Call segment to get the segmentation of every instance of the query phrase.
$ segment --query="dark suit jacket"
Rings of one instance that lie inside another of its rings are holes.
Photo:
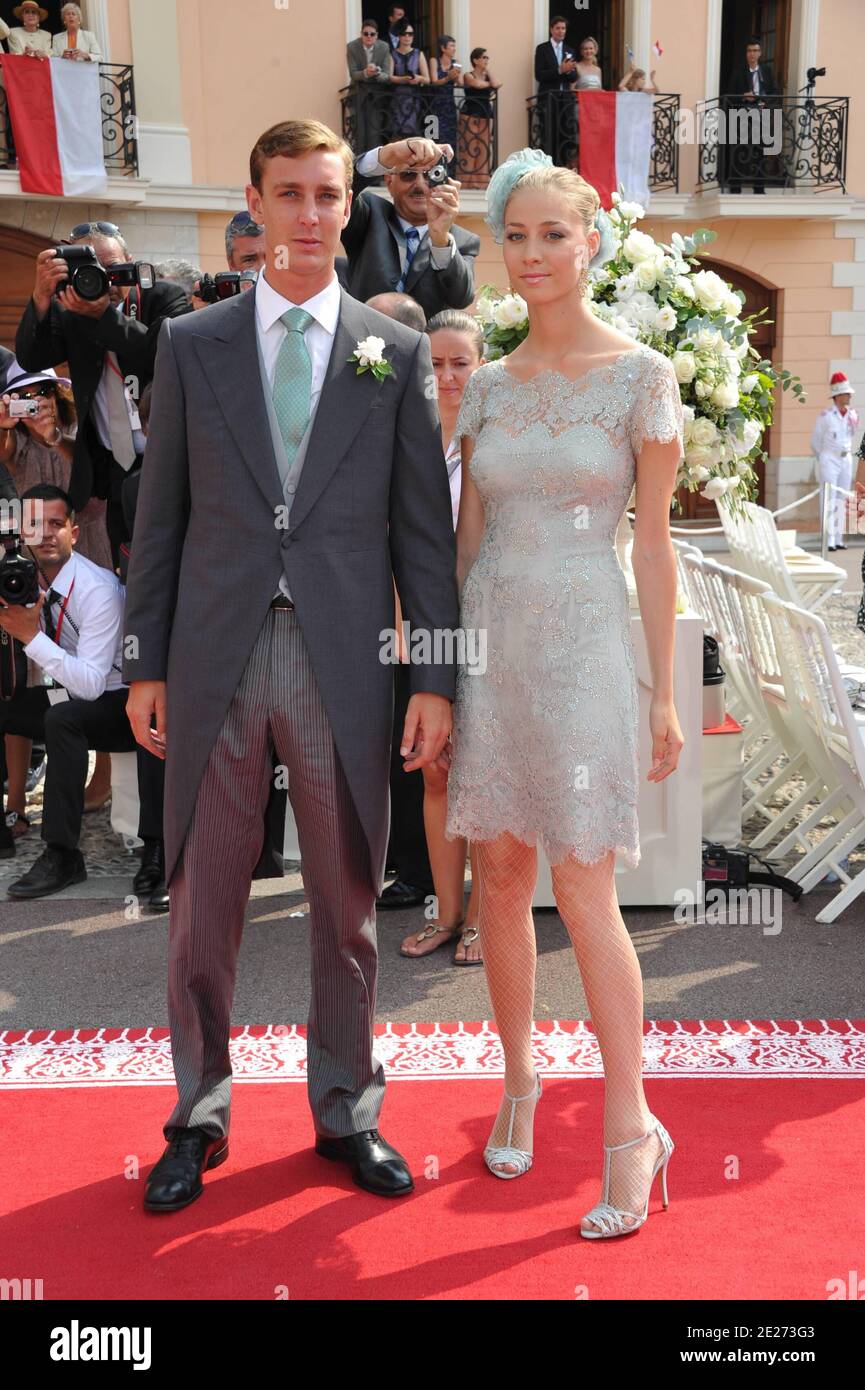
[[[394,626],[394,577],[410,627],[441,634],[460,625],[452,513],[437,407],[427,390],[432,371],[429,338],[359,303],[342,291],[338,325],[287,528],[274,524],[284,499],[259,367],[254,293],[242,294],[162,327],[158,352],[146,455],[141,477],[127,590],[125,631],[138,639],[137,652],[124,658],[124,680],[167,680],[167,749],[165,815],[166,882],[171,882],[208,758],[283,572],[287,579],[346,778],[366,836],[376,891],[381,891],[388,836],[388,791],[394,695],[392,665],[381,659],[382,635]],[[430,691],[454,699],[456,656],[447,648],[408,668],[412,691]],[[380,335],[392,372],[380,381],[349,361],[358,341]]]
[[[13,353],[0,344],[0,395],[3,392],[9,372],[15,361],[15,357]]]
[[[725,89],[725,94],[740,97],[752,89],[750,71],[746,62],[742,62],[730,71]],[[764,63],[759,63],[759,72],[763,96],[775,96],[780,94],[772,73],[771,66]],[[743,101],[742,105],[752,105]]]
[[[342,237],[349,264],[349,285],[351,296],[364,302],[375,294],[394,291],[401,275],[400,256],[400,224],[394,206],[389,200],[364,189],[353,201],[351,215]],[[431,266],[429,242],[427,237],[414,257],[404,291],[421,304],[428,318],[446,308],[466,308],[474,298],[474,261],[480,248],[480,238],[455,224],[451,230],[457,249],[447,267],[438,271]]]
[[[576,80],[576,71],[569,76],[559,72],[555,51],[551,42],[548,40],[536,46],[535,55],[535,77],[539,85],[538,89],[539,93],[554,90],[567,90]],[[565,42],[563,46],[563,61],[578,56]]]
[[[367,78],[363,72],[367,64],[366,52],[361,39],[357,38],[348,43],[346,52],[350,83],[372,81],[387,82],[393,71],[392,49],[388,43],[381,39],[377,40],[373,46],[372,61],[383,70],[377,78]]]
[[[150,291],[142,291],[140,319],[133,319],[111,305],[99,320],[73,314],[54,302],[43,320],[39,321],[32,299],[27,304],[16,335],[16,355],[21,366],[31,372],[68,362],[78,421],[78,432],[75,444],[69,491],[77,510],[84,507],[92,496],[107,497],[108,482],[103,453],[91,416],[93,401],[102,375],[105,351],[114,350],[124,376],[136,376],[139,394],[153,377],[158,334],[163,321],[189,312],[187,297],[179,285],[158,280]]]

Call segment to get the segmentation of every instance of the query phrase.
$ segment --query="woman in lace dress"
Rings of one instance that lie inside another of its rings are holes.
[[[682,408],[670,361],[597,319],[584,297],[589,266],[600,245],[597,192],[579,176],[531,150],[507,159],[490,181],[489,222],[503,250],[510,284],[529,304],[530,332],[510,357],[483,365],[468,381],[456,430],[461,434],[463,479],[457,538],[462,628],[486,633],[486,669],[459,668],[446,834],[466,836],[476,848],[480,885],[480,933],[492,1004],[505,1055],[505,1095],[484,1154],[495,1176],[516,1178],[531,1165],[534,1108],[541,1091],[531,1049],[536,950],[531,905],[536,882],[538,841],[550,860],[556,902],[576,953],[605,1070],[605,1179],[602,1200],[580,1224],[587,1238],[622,1234],[642,1224],[654,1175],[667,1159],[673,1142],[648,1109],[642,1082],[643,995],[638,959],[616,902],[615,853],[630,867],[639,863],[637,808],[637,686],[626,583],[614,550],[614,534],[636,480],[637,510],[633,562],[653,680],[651,782],[675,771],[683,741],[672,695],[676,567],[669,534],[669,510],[682,448]]]

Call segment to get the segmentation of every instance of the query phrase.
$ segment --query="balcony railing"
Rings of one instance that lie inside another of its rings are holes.
[[[383,144],[415,135],[450,144],[456,153],[448,171],[461,181],[463,189],[485,188],[498,162],[498,97],[495,91],[482,93],[473,89],[443,89],[424,84],[361,82],[340,90],[343,136],[356,154]]]
[[[111,176],[137,176],[139,171],[133,69],[131,65],[99,63],[100,74],[103,150],[106,169]],[[16,163],[14,132],[10,121],[5,87],[0,86],[0,167],[14,168]]]
[[[531,148],[540,149],[551,155],[556,164],[568,167],[578,167],[579,149],[578,105],[573,91],[539,93],[527,99],[528,119],[528,143]],[[680,98],[678,94],[655,94],[653,102],[653,140],[650,161],[648,182],[651,192],[678,191],[678,142],[676,138]]]
[[[758,189],[778,188],[826,190],[845,189],[849,97],[767,96],[760,108],[738,96],[724,95],[698,104],[698,136],[700,140],[699,184],[702,189],[716,187],[723,191],[741,191],[746,184]]]

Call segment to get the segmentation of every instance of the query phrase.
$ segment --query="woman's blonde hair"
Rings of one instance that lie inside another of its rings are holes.
[[[626,83],[627,90],[635,90],[636,83],[641,79],[645,79],[647,74],[643,69],[635,69],[628,77]]]
[[[553,191],[563,196],[570,207],[581,218],[586,234],[594,228],[596,215],[600,206],[600,199],[596,189],[574,170],[565,167],[542,164],[530,168],[519,179],[511,191],[508,202],[514,193],[526,189]]]

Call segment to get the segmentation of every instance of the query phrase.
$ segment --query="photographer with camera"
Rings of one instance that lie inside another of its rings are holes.
[[[453,157],[453,147],[421,138],[409,138],[369,151],[355,160],[357,171],[366,177],[383,173],[392,203],[365,189],[353,200],[349,221],[341,237],[349,259],[349,294],[364,302],[375,294],[393,291],[410,294],[421,306],[429,319],[445,308],[465,308],[474,298],[474,262],[480,248],[480,238],[455,224],[459,211],[459,183],[447,177],[447,164]]]
[[[0,563],[0,630],[20,642],[43,684],[17,687],[11,699],[0,702],[0,734],[12,733],[43,742],[48,752],[41,833],[46,847],[28,872],[9,886],[8,897],[21,900],[42,898],[88,877],[79,846],[89,751],[114,752],[138,751],[126,713],[128,691],[121,674],[125,590],[115,575],[75,552],[78,528],[70,495],[54,485],[42,484],[25,491],[19,536],[6,532]],[[139,834],[162,837],[161,805],[149,807],[142,802]],[[0,857],[14,857],[14,842],[3,818],[0,822]]]
[[[128,473],[140,467],[143,444],[135,402],[153,374],[158,334],[163,321],[190,311],[181,286],[152,279],[152,267],[134,264],[118,227],[108,221],[78,225],[70,232],[70,245],[46,249],[36,257],[36,283],[17,330],[15,351],[22,368],[33,372],[68,361],[79,426],[75,442],[69,492],[78,511],[94,496],[107,499],[107,527],[116,568],[119,546],[126,536],[120,497],[121,486]],[[133,390],[125,383],[132,377]]]

